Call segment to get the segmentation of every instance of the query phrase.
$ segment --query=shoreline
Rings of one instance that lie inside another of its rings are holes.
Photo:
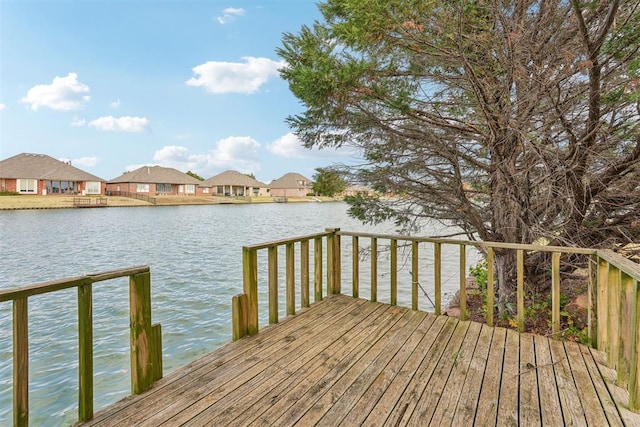
[[[82,196],[82,198],[95,198],[99,197],[107,199],[107,205],[83,206],[74,206],[73,199],[81,196],[65,196],[14,195],[13,195],[11,196],[0,196],[0,211],[58,209],[93,209],[115,207],[150,207],[173,206],[206,205],[220,205],[266,203],[284,203],[275,201],[273,197],[254,197],[249,200],[218,196],[164,196],[156,197],[156,204],[141,200],[118,196]],[[342,200],[328,197],[290,197],[286,203],[304,203],[335,202]]]

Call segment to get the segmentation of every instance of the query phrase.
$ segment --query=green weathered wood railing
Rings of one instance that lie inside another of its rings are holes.
[[[29,363],[28,346],[28,298],[38,295],[75,287],[78,292],[79,374],[78,415],[80,422],[93,418],[93,323],[92,284],[121,277],[129,277],[131,365],[131,388],[133,394],[137,394],[149,388],[154,382],[162,377],[162,358],[161,325],[151,323],[150,269],[147,265],[128,268],[51,281],[10,289],[0,290],[0,302],[13,301],[13,426],[27,426],[29,417],[28,396]]]
[[[421,246],[430,245],[433,252],[433,263],[432,267],[435,314],[442,314],[442,268],[443,246],[459,247],[459,280],[460,319],[467,319],[466,295],[467,263],[467,246],[483,250],[487,259],[486,307],[495,307],[495,280],[494,263],[495,251],[516,251],[517,272],[516,308],[515,321],[520,332],[525,331],[525,288],[524,265],[525,257],[537,252],[550,252],[551,298],[551,327],[553,336],[559,336],[561,322],[560,275],[563,255],[580,255],[589,257],[588,304],[588,335],[591,346],[606,352],[608,366],[618,370],[617,384],[630,391],[629,408],[640,413],[640,335],[638,305],[640,297],[638,286],[640,279],[640,266],[611,251],[579,248],[493,242],[482,242],[422,237],[347,232],[328,228],[326,232],[243,247],[243,261],[244,293],[233,297],[233,340],[258,333],[258,251],[268,249],[267,275],[269,284],[269,323],[278,323],[278,267],[277,250],[279,246],[286,246],[286,269],[287,315],[295,314],[295,275],[294,244],[301,246],[301,307],[308,307],[309,254],[308,243],[314,241],[314,266],[315,302],[323,298],[323,268],[327,273],[327,294],[341,293],[341,237],[351,237],[351,291],[353,297],[360,297],[360,244],[369,241],[370,272],[370,301],[377,301],[379,292],[379,241],[388,242],[389,274],[389,299],[392,306],[398,302],[398,242],[411,250],[411,289],[402,291],[411,294],[411,308],[417,311],[419,294],[419,251]],[[494,310],[488,309],[486,317],[487,325],[494,326]],[[324,253],[322,241],[327,241]]]

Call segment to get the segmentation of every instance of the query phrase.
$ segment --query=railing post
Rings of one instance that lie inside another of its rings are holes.
[[[390,244],[390,304],[393,306],[397,305],[397,250],[398,244],[397,239],[391,239]]]
[[[277,324],[279,320],[278,295],[278,247],[274,245],[268,248],[268,285],[269,293],[268,291],[269,311],[269,324]]]
[[[28,302],[27,297],[13,300],[13,422],[14,426],[28,426],[29,422],[28,389],[29,368],[28,341]]]
[[[377,238],[373,237],[371,239],[370,253],[371,251],[371,285],[370,283],[371,293],[370,298],[371,302],[377,302],[377,273],[378,257],[377,242]]]
[[[587,323],[589,342],[592,348],[598,348],[598,291],[598,258],[597,254],[589,255],[589,270],[588,293],[588,314]]]
[[[628,387],[630,378],[631,368],[635,364],[636,358],[635,354],[636,347],[635,343],[637,331],[637,284],[630,276],[621,271],[619,314],[620,312],[619,333],[619,346],[617,366],[617,384],[622,387]]]
[[[92,313],[92,284],[86,284],[78,287],[78,316],[79,350],[79,403],[78,414],[80,422],[90,420],[93,416],[93,336]]]
[[[608,296],[608,315],[607,320],[609,337],[607,345],[607,354],[608,366],[617,370],[618,360],[620,329],[619,327],[621,316],[619,312],[620,303],[621,271],[617,266],[609,265],[608,284],[609,289]]]
[[[309,307],[309,240],[305,240],[301,242],[300,251],[300,258],[301,280],[301,307]]]
[[[294,243],[286,243],[286,250],[285,254],[286,258],[286,305],[287,315],[295,315],[295,266],[294,247]]]
[[[442,279],[441,270],[441,243],[437,242],[434,245],[434,284],[435,314],[440,316],[441,312],[441,277]]]
[[[150,387],[158,376],[159,367],[155,366],[161,358],[161,349],[156,346],[155,337],[159,331],[159,325],[152,326],[151,319],[150,273],[148,271],[130,276],[130,309],[131,349],[131,382],[133,394],[138,394]]]
[[[322,301],[323,295],[323,257],[322,259],[323,252],[322,243],[323,241],[321,237],[314,238],[314,302]]]
[[[412,277],[412,287],[411,291],[412,295],[412,310],[418,310],[418,291],[419,277],[418,273],[419,265],[419,247],[417,241],[412,241],[412,269],[411,273]]]
[[[524,252],[522,249],[518,249],[517,252],[517,323],[519,332],[524,332],[524,275]]]
[[[247,335],[247,329],[248,331],[247,323],[248,299],[246,294],[232,296],[232,338],[234,342]]]
[[[466,278],[466,245],[460,243],[459,266],[459,296],[460,316],[460,320],[467,320],[467,305]]]
[[[490,246],[487,251],[487,267],[486,300],[487,308],[486,306],[487,326],[494,326],[494,300],[495,296],[494,292],[494,249]]]
[[[257,267],[257,250],[246,248],[243,248],[243,289],[248,298],[247,305],[247,331],[248,335],[253,335],[257,333],[259,329],[258,324],[258,310]]]
[[[608,313],[609,273],[609,264],[605,259],[598,257],[597,280],[597,320],[597,350],[607,351],[607,343],[609,339],[608,322]]]
[[[560,329],[560,260],[561,254],[558,252],[552,252],[552,293],[552,335],[557,340]]]
[[[352,239],[352,296],[355,298],[359,298],[359,240],[358,236],[353,236]]]
[[[327,270],[328,280],[328,294],[337,294],[341,293],[341,288],[340,279],[341,275],[340,266],[341,261],[340,256],[340,236],[336,233],[341,229],[337,228],[329,228],[324,231],[331,233],[327,238],[327,258],[328,266]]]

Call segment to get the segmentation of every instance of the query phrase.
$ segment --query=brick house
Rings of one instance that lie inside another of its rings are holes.
[[[200,185],[203,187],[207,187],[211,188],[211,194],[221,196],[244,196],[248,197],[257,196],[268,196],[267,185],[245,174],[232,170],[228,170],[205,180]]]
[[[271,182],[268,186],[269,191],[271,196],[276,197],[304,197],[308,194],[313,192],[313,182],[307,178],[297,173],[288,173],[283,176]]]
[[[106,183],[107,192],[112,194],[125,193],[134,193],[152,196],[166,196],[170,195],[183,196],[189,196],[202,195],[205,189],[199,187],[201,181],[176,169],[158,166],[144,166],[133,171],[127,172],[120,176],[111,180]]]
[[[69,163],[64,162],[43,154],[22,153],[0,161],[0,191],[16,192],[20,194],[43,195],[67,195],[71,194],[94,195],[104,194],[104,179],[86,172],[73,166]]]

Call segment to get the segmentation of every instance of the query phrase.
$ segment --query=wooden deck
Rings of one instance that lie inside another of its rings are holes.
[[[226,345],[159,380],[148,392],[123,400],[97,414],[87,425],[114,426],[146,425],[245,426],[250,425],[399,426],[538,425],[549,426],[572,425],[640,425],[640,417],[624,409],[629,394],[612,384],[617,374],[600,363],[604,354],[581,345],[484,325],[338,295],[329,297],[279,324],[262,329],[259,334]]]

